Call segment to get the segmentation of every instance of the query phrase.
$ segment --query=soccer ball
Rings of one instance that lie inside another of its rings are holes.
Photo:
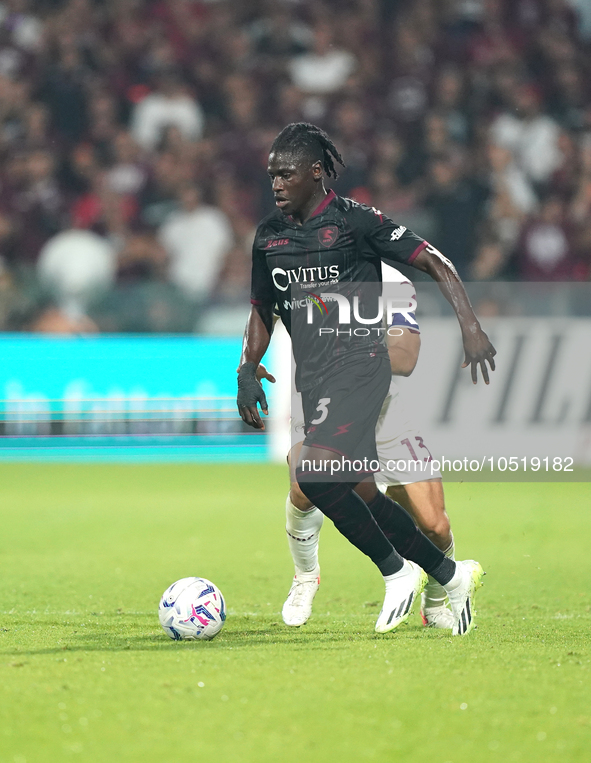
[[[179,580],[171,585],[162,596],[159,607],[159,620],[164,630],[171,639],[178,640],[209,640],[216,636],[223,627],[226,617],[225,601],[219,589],[207,579],[196,577],[187,577]]]

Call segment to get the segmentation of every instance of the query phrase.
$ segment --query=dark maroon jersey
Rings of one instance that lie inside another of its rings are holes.
[[[338,323],[338,300],[322,299],[321,295],[333,292],[345,297],[352,304],[355,296],[367,303],[371,302],[367,289],[379,290],[381,281],[381,261],[410,264],[427,243],[411,231],[393,221],[378,210],[337,195],[331,191],[304,225],[299,225],[278,209],[265,218],[258,227],[253,246],[251,300],[252,304],[276,305],[281,318],[291,336],[296,364],[296,384],[299,390],[308,389],[330,374],[335,368],[364,353],[386,353],[384,336],[375,331],[366,336],[360,330],[359,335],[347,336],[346,327]],[[309,327],[311,302],[320,314],[315,317],[315,326]],[[324,333],[318,334],[319,327],[324,327]]]

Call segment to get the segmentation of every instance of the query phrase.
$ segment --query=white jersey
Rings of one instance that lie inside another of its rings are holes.
[[[384,293],[386,297],[392,295],[402,302],[408,300],[408,309],[403,311],[398,311],[393,314],[390,326],[397,326],[406,327],[414,333],[420,333],[418,324],[415,313],[416,305],[416,297],[415,288],[411,281],[407,278],[399,271],[390,265],[382,262],[382,280],[384,284],[396,284],[396,286],[385,286]]]
[[[408,310],[394,312],[389,326],[405,328],[413,333],[420,333],[419,325],[416,319],[416,296],[414,284],[394,267],[382,262],[382,279],[384,284],[395,284],[395,286],[384,286],[384,292],[385,300],[391,295],[401,302],[408,303]],[[384,422],[389,433],[399,434],[410,430],[414,427],[407,410],[398,405],[399,397],[399,389],[393,377],[378,423],[378,429],[383,427]]]

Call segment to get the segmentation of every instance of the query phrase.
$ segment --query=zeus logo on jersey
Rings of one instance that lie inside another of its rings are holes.
[[[293,283],[302,283],[300,284],[326,281],[330,279],[338,279],[340,275],[339,265],[332,265],[330,266],[300,267],[296,269],[292,269],[287,271],[281,268],[274,268],[271,273],[274,285],[278,289],[282,291],[287,291],[289,285]]]
[[[273,239],[268,241],[266,247],[265,245],[265,249],[269,249],[274,248],[280,246],[284,246],[288,244],[289,244],[289,239]]]
[[[400,226],[395,229],[392,232],[390,239],[392,241],[396,241],[400,239],[406,231],[408,229],[404,226]]]

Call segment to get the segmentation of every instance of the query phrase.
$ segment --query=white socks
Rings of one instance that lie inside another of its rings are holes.
[[[424,590],[422,600],[422,605],[423,609],[430,609],[444,606],[447,595],[445,589],[433,578],[429,575],[427,584]],[[454,559],[455,550],[453,536],[450,546],[443,552],[447,558]]]
[[[318,555],[319,535],[323,522],[324,516],[318,508],[314,507],[308,511],[301,511],[291,503],[289,493],[286,502],[286,529],[289,547],[296,569],[296,573],[314,573],[318,566]]]

